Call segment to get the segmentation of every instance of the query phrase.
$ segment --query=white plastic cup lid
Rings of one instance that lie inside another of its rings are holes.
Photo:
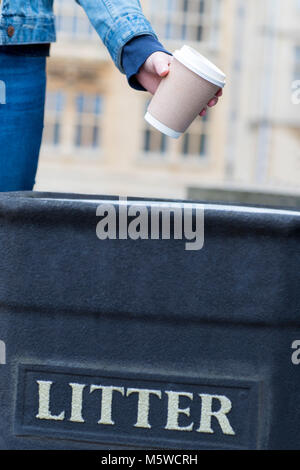
[[[188,68],[198,75],[210,82],[222,88],[226,85],[226,75],[216,66],[197,51],[189,46],[185,45],[179,50],[176,50],[173,55],[179,61]]]

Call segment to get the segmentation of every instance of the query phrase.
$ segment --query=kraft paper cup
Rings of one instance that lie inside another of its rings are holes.
[[[225,74],[211,62],[191,47],[187,46],[183,46],[180,50],[175,51],[169,74],[162,80],[156,92],[151,101],[145,116],[146,121],[161,132],[173,138],[179,138],[188,128],[207,104],[215,95],[217,91],[225,86]]]

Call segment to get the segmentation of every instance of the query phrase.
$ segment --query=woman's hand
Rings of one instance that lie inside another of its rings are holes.
[[[148,58],[141,68],[139,72],[136,77],[140,84],[148,91],[152,94],[154,94],[159,85],[161,79],[168,75],[173,57],[163,52],[156,52],[151,55]],[[216,94],[214,98],[210,100],[206,107],[201,111],[200,116],[204,117],[207,111],[207,107],[211,107],[215,106],[218,102],[218,98],[222,96],[222,88]]]

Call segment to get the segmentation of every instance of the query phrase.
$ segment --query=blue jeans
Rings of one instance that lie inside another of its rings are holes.
[[[0,82],[2,102],[5,94],[5,104],[0,104],[0,191],[11,191],[32,190],[34,186],[44,123],[44,112],[46,81],[46,57],[25,57],[2,53],[0,51]]]

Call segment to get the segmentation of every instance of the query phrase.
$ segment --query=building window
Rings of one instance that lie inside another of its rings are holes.
[[[143,149],[146,154],[152,153],[153,154],[157,154],[163,156],[167,153],[168,147],[168,137],[148,125],[144,132],[144,147]]]
[[[97,41],[99,39],[96,32],[90,22],[86,14],[83,9],[73,0],[58,0],[55,8],[56,18],[56,26],[58,34],[74,39],[89,39],[93,38]]]
[[[300,45],[299,45],[294,48],[294,70],[293,74],[294,76],[294,80],[300,80]]]
[[[220,0],[150,0],[151,14],[151,20],[154,27],[157,31],[160,37],[166,40],[170,40],[196,42],[209,42],[215,45],[218,39],[218,35],[220,15]]]
[[[205,117],[196,119],[185,134],[182,136],[180,146],[181,144],[181,155],[185,158],[193,157],[194,158],[202,158],[207,157],[208,153],[208,146],[209,142],[208,131],[208,113]]]
[[[182,151],[181,153],[185,156],[194,155],[204,157],[207,153],[207,135],[205,134],[193,133],[189,133],[189,132],[185,134],[183,138]]]
[[[101,125],[103,110],[103,100],[102,95],[81,93],[76,96],[76,113],[75,136],[75,147],[79,148],[96,149],[100,147],[101,135]]]
[[[204,117],[199,117],[194,121],[186,132],[176,141],[155,129],[155,128],[148,124],[147,123],[143,135],[143,150],[144,154],[159,156],[163,158],[168,156],[170,152],[176,153],[178,158],[198,160],[207,157],[209,153],[209,111]]]
[[[143,152],[146,154],[154,154],[158,155],[162,157],[166,155],[169,149],[169,137],[156,130],[154,127],[145,122],[146,126],[144,131],[143,146]],[[147,111],[149,104],[151,100],[146,100],[145,112]]]
[[[46,145],[53,146],[59,146],[61,143],[62,131],[62,124],[63,114],[65,106],[65,94],[61,91],[47,91],[45,107],[45,125],[43,135],[43,141]]]

